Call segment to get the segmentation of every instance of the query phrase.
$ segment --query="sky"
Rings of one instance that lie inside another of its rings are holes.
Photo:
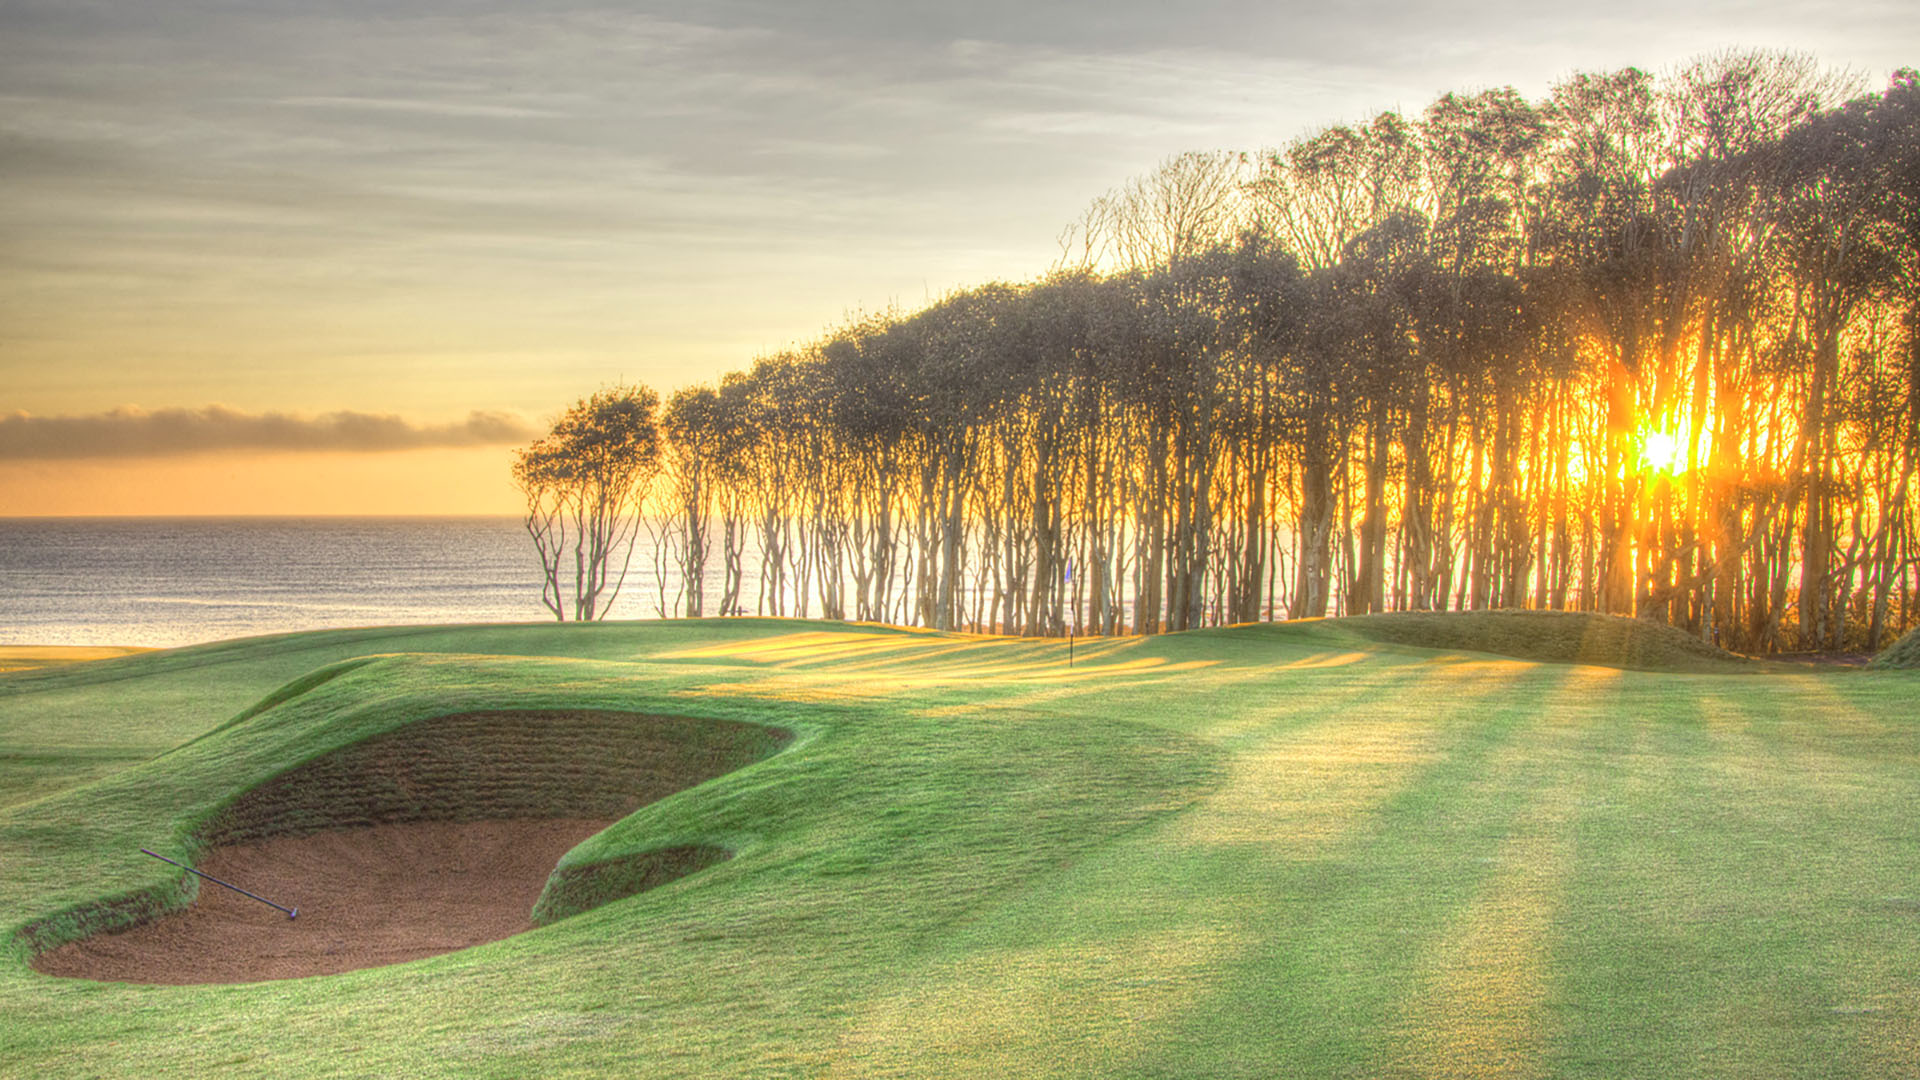
[[[1920,64],[1920,31],[1906,3],[1691,3],[1618,0],[1581,15],[1527,1],[1470,6],[1237,0],[924,3],[898,0],[604,4],[422,0],[0,0],[0,514],[515,513],[510,456],[570,402],[612,382],[642,382],[663,392],[714,379],[860,312],[915,307],[956,287],[1036,277],[1059,256],[1058,236],[1096,197],[1183,150],[1255,150],[1390,108],[1416,114],[1441,93],[1510,85],[1536,99],[1574,71],[1666,69],[1724,48],[1795,48],[1881,87],[1892,69]]]

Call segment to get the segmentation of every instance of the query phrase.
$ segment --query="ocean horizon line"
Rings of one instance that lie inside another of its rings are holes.
[[[358,520],[409,521],[456,520],[519,520],[525,516],[519,513],[403,514],[346,514],[308,513],[304,514],[0,514],[0,522],[92,521],[280,521],[325,520],[347,521]]]

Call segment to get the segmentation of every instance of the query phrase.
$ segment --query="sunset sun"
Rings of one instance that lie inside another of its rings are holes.
[[[1644,468],[1649,471],[1670,474],[1682,471],[1682,447],[1680,439],[1675,434],[1659,431],[1649,431],[1644,438],[1641,455]]]

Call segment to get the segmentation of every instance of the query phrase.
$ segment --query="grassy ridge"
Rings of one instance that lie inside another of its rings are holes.
[[[1372,641],[1447,650],[1467,650],[1551,663],[1588,664],[1652,671],[1732,671],[1750,667],[1750,661],[1670,626],[1626,617],[1584,612],[1495,610],[1462,612],[1401,612],[1347,617],[1333,621],[1337,627]]]
[[[325,680],[328,666],[374,654],[406,652],[568,657],[622,662],[663,650],[662,641],[676,646],[721,644],[778,627],[806,625],[772,620],[711,620],[668,631],[648,624],[561,625],[552,623],[334,630],[243,639],[38,670],[0,673],[0,807],[34,799],[65,786],[104,776],[208,733],[222,722],[238,722],[246,711],[270,707],[269,694],[303,692],[308,680]]]
[[[0,1061],[17,1073],[293,1075],[1018,1076],[1905,1076],[1920,1038],[1920,901],[1918,676],[1854,672],[1659,673],[1514,661],[1377,644],[1329,622],[1080,643],[1070,670],[1064,644],[750,621],[596,628],[574,637],[449,629],[440,642],[473,653],[578,646],[596,660],[412,657],[375,661],[157,761],[0,812],[0,908],[11,920],[165,879],[109,855],[155,821],[181,820],[183,759],[231,788],[261,752],[281,767],[320,751],[311,734],[341,710],[521,708],[553,703],[727,719],[796,731],[789,750],[644,808],[570,853],[560,869],[608,866],[637,853],[709,843],[740,854],[663,888],[593,909],[509,941],[392,968],[252,987],[122,987],[43,978],[16,964],[0,970]],[[170,729],[184,743],[305,671],[391,641],[309,642],[305,669],[285,671],[286,640],[249,662],[234,645],[200,722]],[[48,693],[105,710],[140,705],[147,684],[188,711],[163,655],[112,690],[55,684]],[[15,737],[27,746],[65,746],[84,713],[45,711]],[[250,669],[253,697],[231,703]]]
[[[1920,628],[1907,633],[1873,659],[1870,666],[1882,670],[1903,670],[1920,669]]]

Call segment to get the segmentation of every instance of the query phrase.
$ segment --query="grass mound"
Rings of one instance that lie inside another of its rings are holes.
[[[1920,669],[1920,628],[1909,632],[1876,656],[1868,666],[1873,669],[1890,670]]]
[[[1335,621],[1335,625],[1372,641],[1436,649],[1469,650],[1545,662],[1576,663],[1655,671],[1702,671],[1747,669],[1751,662],[1669,626],[1633,618],[1592,613],[1513,610],[1469,612],[1403,612],[1347,617]]]
[[[593,862],[558,865],[532,910],[532,922],[542,926],[625,897],[636,895],[732,858],[731,850],[711,844],[689,844],[619,855]]]

